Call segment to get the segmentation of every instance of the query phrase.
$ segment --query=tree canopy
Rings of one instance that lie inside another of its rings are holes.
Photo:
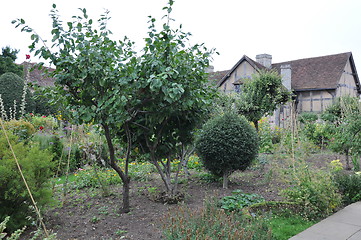
[[[258,130],[258,122],[261,118],[267,114],[271,114],[279,105],[284,103],[289,100],[290,94],[287,90],[282,84],[282,78],[277,72],[273,71],[266,71],[262,70],[256,74],[250,79],[243,84],[237,103],[237,107],[240,113],[244,115],[249,121],[253,122]]]
[[[5,73],[10,72],[15,74],[22,78],[23,76],[23,68],[22,66],[15,63],[16,58],[17,60],[17,55],[19,51],[20,50],[13,49],[8,46],[2,48],[2,53],[0,56],[0,76]]]
[[[81,16],[75,16],[71,22],[67,22],[65,26],[60,19],[55,3],[50,15],[53,21],[52,40],[53,44],[50,49],[44,44],[39,45],[43,40],[33,29],[25,25],[25,21],[21,18],[13,22],[22,27],[22,31],[30,32],[33,42],[30,47],[31,51],[54,64],[57,69],[50,74],[55,78],[55,88],[53,92],[53,101],[61,101],[66,108],[69,118],[75,123],[88,123],[99,124],[102,128],[108,144],[109,152],[109,164],[119,175],[123,182],[123,211],[129,211],[129,186],[128,165],[132,148],[139,147],[142,153],[148,155],[151,162],[155,164],[165,184],[167,191],[173,191],[170,187],[170,158],[167,158],[168,164],[159,165],[159,161],[166,157],[174,156],[175,150],[180,143],[187,143],[191,137],[191,132],[206,112],[204,107],[210,104],[215,91],[206,86],[207,78],[205,71],[209,64],[209,58],[213,51],[206,48],[203,44],[191,46],[188,42],[189,33],[185,33],[180,29],[172,29],[170,25],[171,20],[169,15],[172,11],[173,0],[170,0],[168,4],[164,9],[166,13],[163,28],[159,32],[155,26],[156,19],[149,17],[149,37],[145,39],[145,46],[139,55],[133,49],[133,42],[126,37],[120,41],[115,41],[110,38],[112,32],[106,28],[109,19],[107,11],[98,21],[99,29],[95,28],[93,20],[88,17],[86,9],[81,9]],[[121,139],[125,148],[125,167],[121,169],[115,156],[114,139]]]

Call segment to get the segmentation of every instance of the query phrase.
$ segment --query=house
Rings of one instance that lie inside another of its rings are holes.
[[[39,69],[35,67],[37,63],[32,63],[28,62],[24,62],[19,65],[22,65],[24,69],[24,77],[26,81],[38,86],[43,87],[47,87],[54,86],[54,79],[47,76],[44,70],[45,69],[50,72],[54,71],[55,69],[47,67],[43,67],[43,69]]]
[[[235,92],[240,92],[244,80],[250,78],[261,69],[275,69],[282,77],[283,85],[295,94],[295,109],[297,113],[306,112],[314,112],[318,113],[324,111],[337,97],[346,96],[360,97],[361,92],[361,88],[354,61],[351,52],[311,58],[309,58],[277,63],[272,63],[272,56],[268,54],[261,54],[256,56],[256,61],[245,55],[229,70],[211,73],[210,76],[211,80],[216,81],[219,90],[226,93]],[[279,110],[282,116],[282,106]],[[276,123],[279,121],[276,116]]]

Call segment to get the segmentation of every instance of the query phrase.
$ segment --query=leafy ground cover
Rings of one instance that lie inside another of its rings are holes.
[[[106,195],[101,187],[76,187],[74,180],[79,176],[79,171],[69,178],[69,192],[64,196],[63,186],[65,182],[56,185],[56,195],[59,201],[57,205],[46,210],[44,219],[49,229],[57,233],[57,239],[160,239],[164,238],[164,220],[166,216],[172,216],[179,211],[180,206],[191,210],[195,212],[204,206],[204,200],[211,197],[219,199],[241,191],[245,194],[250,194],[250,202],[257,195],[261,196],[267,201],[278,201],[283,199],[279,194],[280,190],[286,187],[284,182],[279,180],[273,168],[276,160],[270,155],[264,155],[262,163],[254,166],[243,172],[236,172],[231,175],[229,189],[223,189],[221,179],[212,178],[202,171],[191,170],[191,176],[187,179],[183,175],[181,181],[181,187],[185,194],[183,203],[175,204],[166,204],[155,201],[154,196],[162,191],[162,183],[157,173],[151,171],[145,172],[146,177],[132,181],[131,188],[131,212],[120,214],[119,210],[122,201],[120,185],[106,185],[109,191]],[[288,216],[269,216],[269,221],[274,239],[286,239],[316,222],[314,221],[306,221],[302,218],[298,217],[289,218]],[[311,155],[307,160],[308,164],[315,168],[321,168],[327,166],[332,160],[341,159],[339,155],[325,153]],[[198,165],[194,159],[190,164]],[[27,239],[30,235],[25,235],[23,239]],[[113,226],[117,226],[115,230]]]

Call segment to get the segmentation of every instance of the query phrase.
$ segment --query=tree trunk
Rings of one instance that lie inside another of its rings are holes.
[[[104,130],[107,143],[109,150],[110,165],[118,174],[122,180],[123,184],[123,208],[119,211],[123,213],[128,213],[130,210],[129,197],[130,179],[128,175],[124,173],[120,167],[116,164],[115,157],[115,151],[109,127],[107,124],[102,124]],[[125,165],[126,172],[127,174],[128,162],[127,160],[126,163],[126,167]]]
[[[126,181],[123,181],[123,206],[121,211],[122,213],[126,213],[130,212],[130,199],[129,195],[130,189],[130,178],[128,177]]]
[[[258,134],[259,127],[258,122],[258,121],[257,119],[257,121],[253,121],[255,128]]]
[[[225,173],[224,171],[223,178],[223,189],[228,189],[228,175],[229,175],[227,171]]]

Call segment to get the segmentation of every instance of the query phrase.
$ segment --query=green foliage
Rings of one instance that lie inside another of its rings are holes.
[[[114,145],[114,139],[118,138],[125,147],[126,164],[129,162],[131,147],[138,147],[142,152],[150,155],[160,174],[165,172],[160,168],[171,164],[159,165],[158,161],[165,159],[171,160],[170,156],[179,153],[180,142],[184,145],[192,141],[192,132],[206,112],[204,106],[211,104],[211,98],[217,91],[208,87],[208,80],[205,71],[209,64],[209,59],[213,50],[208,50],[202,43],[189,47],[188,41],[189,33],[185,33],[180,29],[173,30],[169,24],[173,1],[171,0],[164,9],[166,13],[166,21],[159,32],[155,26],[155,18],[149,18],[149,32],[141,55],[137,55],[133,50],[133,43],[127,37],[122,41],[114,41],[110,38],[111,32],[106,28],[109,19],[107,11],[98,21],[99,29],[93,28],[93,20],[88,17],[86,9],[80,9],[82,13],[64,26],[60,19],[55,3],[50,15],[53,21],[52,39],[54,51],[44,46],[38,47],[39,42],[43,39],[27,26],[22,18],[12,22],[22,27],[22,31],[32,33],[31,38],[33,42],[30,47],[31,51],[35,51],[35,55],[51,62],[57,69],[50,74],[56,76],[54,93],[52,102],[61,102],[73,123],[90,123],[102,125],[109,149],[109,162],[112,168],[116,169],[126,186],[129,186],[128,165],[122,170],[116,161]],[[170,176],[170,169],[164,169],[167,174],[162,177],[168,190],[170,181],[164,180]]]
[[[287,240],[317,223],[316,221],[312,221],[305,219],[302,217],[298,215],[292,214],[288,214],[290,215],[275,215],[270,218],[269,221],[270,228],[272,229],[272,235],[273,239],[282,240]]]
[[[265,199],[261,196],[257,194],[249,194],[245,193],[244,194],[242,190],[234,190],[236,191],[232,191],[232,195],[223,197],[220,202],[220,206],[221,208],[231,212],[234,211],[239,211],[246,207],[250,206],[256,203],[260,203],[265,201]]]
[[[44,90],[36,89],[35,92],[33,92],[32,98],[34,101],[35,102],[34,107],[34,112],[32,113],[36,114],[48,116],[49,115],[54,115],[56,112],[57,114],[58,106],[55,106],[49,103],[52,99],[46,94],[45,95]]]
[[[331,149],[336,152],[350,154],[348,152],[352,150],[354,154],[360,152],[361,146],[361,105],[358,98],[347,97],[343,97],[337,99],[334,104],[329,107],[326,111],[326,113],[332,116],[333,121],[331,123],[335,131],[333,135],[333,140],[330,145]]]
[[[219,209],[215,201],[206,200],[204,207],[197,211],[184,207],[180,207],[178,210],[171,214],[166,215],[164,221],[164,231],[165,239],[173,240],[194,239],[204,239],[237,240],[242,239],[247,240],[264,239],[262,240],[272,239],[271,234],[271,230],[266,222],[263,218],[251,218],[234,213],[228,214],[223,210]]]
[[[74,188],[79,189],[87,187],[97,187],[108,186],[113,184],[117,184],[121,183],[121,180],[115,171],[110,169],[100,169],[97,167],[89,167],[91,168],[82,169],[80,168],[74,175],[76,176],[75,180],[75,184],[73,186]]]
[[[207,169],[217,176],[224,176],[224,174],[229,174],[236,170],[245,170],[257,156],[258,150],[258,138],[255,130],[244,117],[241,117],[234,113],[229,112],[211,119],[204,125],[196,141],[196,148],[199,156],[202,160],[205,167]]]
[[[187,168],[188,166],[188,169],[193,169],[200,172],[202,169],[203,171],[203,165],[200,159],[197,155],[193,154],[193,155],[189,157]]]
[[[318,115],[316,113],[310,112],[304,112],[299,115],[299,121],[304,124],[311,123],[313,123],[317,121],[318,119]]]
[[[258,132],[260,148],[260,152],[263,153],[273,153],[276,148],[276,144],[280,142],[282,133],[280,128],[278,127],[272,127],[269,123],[267,118],[263,118],[258,121],[258,125],[259,127]]]
[[[333,176],[333,179],[342,195],[343,202],[347,205],[361,200],[361,177],[360,172],[359,172],[355,174],[348,174],[340,172],[339,172]]]
[[[200,172],[197,176],[200,180],[207,183],[220,182],[222,181],[222,177],[220,177],[208,172]]]
[[[54,118],[55,117],[42,115],[43,116],[31,116],[29,119],[29,120],[37,130],[50,131],[56,130],[59,126],[58,121]]]
[[[17,56],[16,56],[19,51],[20,50],[12,49],[8,46],[4,48],[2,48],[2,53],[0,56],[0,76],[5,73],[13,73],[22,78],[23,76],[23,66],[16,64],[15,61],[17,58]]]
[[[236,105],[240,113],[244,115],[247,119],[255,124],[256,129],[258,129],[257,122],[259,120],[264,116],[273,112],[279,105],[287,102],[290,97],[290,93],[283,87],[282,82],[282,78],[277,72],[273,71],[261,71],[252,77],[249,81],[245,82],[243,86],[238,100]]]
[[[16,117],[19,117],[20,109],[20,105],[22,101],[24,88],[24,80],[16,74],[8,72],[10,73],[1,74],[0,79],[0,86],[1,84],[0,92],[3,103],[5,114],[11,119],[13,115],[14,109],[16,109]],[[26,105],[26,111],[32,111],[34,102],[31,97],[31,93],[28,89],[25,97]],[[14,105],[14,101],[16,102]]]
[[[299,118],[300,123],[302,123],[301,128],[301,134],[302,134],[316,145],[319,147],[323,148],[328,145],[331,139],[335,133],[335,129],[334,128],[329,122],[325,121],[317,121],[319,120],[319,116],[315,113],[309,112],[305,112],[300,115]],[[326,114],[323,114],[321,118],[327,119]]]
[[[2,219],[6,216],[11,216],[8,228],[12,231],[28,223],[25,217],[33,215],[29,207],[31,203],[29,196],[19,172],[16,166],[15,161],[11,152],[8,144],[3,134],[1,132],[0,139],[0,200],[1,204],[0,213],[0,219]],[[35,200],[40,207],[47,203],[51,200],[51,191],[48,184],[48,180],[52,174],[52,170],[54,166],[51,160],[53,158],[48,151],[40,150],[37,145],[25,145],[22,143],[17,141],[16,137],[10,134],[10,141],[18,159],[25,177],[34,197]]]
[[[6,225],[10,218],[8,215],[0,224],[0,239],[2,239],[7,236],[7,233],[4,233],[5,228],[6,230]],[[9,240],[16,240],[20,238],[20,236],[24,231],[26,227],[25,226],[21,229],[19,229],[15,231],[9,236],[5,239]]]
[[[14,135],[18,136],[20,140],[26,140],[30,138],[35,132],[36,131],[33,125],[29,122],[25,120],[21,119],[19,120],[13,120],[7,121],[4,123],[5,129],[11,131]]]
[[[341,200],[341,195],[338,193],[337,188],[332,179],[330,174],[322,170],[310,169],[306,164],[301,164],[287,174],[292,177],[290,180],[291,186],[280,193],[289,200],[298,203],[303,210],[303,216],[311,220],[318,219],[326,217],[336,210],[340,206]]]

